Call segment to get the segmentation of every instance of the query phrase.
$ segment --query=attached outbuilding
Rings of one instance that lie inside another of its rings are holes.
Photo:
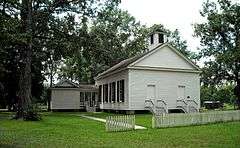
[[[56,110],[78,110],[95,111],[99,109],[98,98],[98,89],[94,86],[96,85],[86,84],[76,84],[68,80],[62,80],[51,88],[51,108],[53,111]]]

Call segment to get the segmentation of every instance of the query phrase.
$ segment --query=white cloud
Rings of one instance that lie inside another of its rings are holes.
[[[200,15],[199,12],[202,8],[202,4],[204,0],[122,0],[121,8],[128,11],[131,15],[135,16],[137,20],[139,20],[142,24],[146,24],[148,26],[161,23],[162,24],[167,28],[172,30],[177,29],[178,29],[185,40],[187,40],[188,44],[190,50],[195,51],[196,51],[196,48],[200,46],[199,39],[193,37],[193,28],[192,24],[203,21],[203,19]]]

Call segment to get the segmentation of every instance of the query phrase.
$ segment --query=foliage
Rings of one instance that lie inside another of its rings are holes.
[[[73,40],[74,33],[73,30],[75,24],[72,24],[76,14],[79,18],[79,24],[83,23],[87,17],[91,17],[96,13],[95,10],[101,2],[96,2],[92,0],[80,1],[53,1],[49,0],[43,1],[32,1],[28,0],[18,1],[13,1],[0,1],[0,7],[1,11],[0,15],[1,21],[0,27],[1,31],[0,42],[1,40],[0,51],[0,56],[2,60],[0,62],[0,72],[4,75],[0,77],[0,82],[5,86],[6,98],[10,107],[12,104],[17,103],[16,96],[18,94],[24,110],[28,108],[31,104],[32,97],[38,98],[42,95],[44,75],[51,75],[51,81],[53,77],[56,67],[60,59],[74,50],[76,40]],[[49,74],[47,70],[49,66],[50,74]],[[47,73],[42,73],[44,71]]]
[[[201,50],[201,56],[205,58],[209,58],[213,60],[206,63],[204,79],[204,83],[213,84],[217,85],[218,84],[225,83],[225,81],[232,82],[236,84],[235,94],[237,95],[239,108],[240,108],[240,62],[240,7],[239,3],[235,2],[235,3],[229,0],[218,0],[217,2],[208,0],[203,3],[203,8],[201,12],[202,17],[204,17],[208,20],[206,22],[199,24],[195,24],[195,35],[201,38],[201,44],[203,48]]]
[[[227,103],[232,104],[235,102],[236,97],[233,92],[234,86],[232,85],[228,85],[224,86],[217,87],[213,86],[202,86],[201,89],[201,96],[200,94],[201,98],[201,103],[202,105],[204,101],[219,101],[223,103]]]
[[[41,114],[39,114],[40,110],[36,104],[33,105],[29,108],[28,109],[25,113],[24,111],[23,119],[26,121],[38,121],[42,120]]]
[[[21,104],[24,111],[32,105],[33,99],[37,99],[40,103],[45,96],[43,83],[46,79],[50,81],[50,88],[54,82],[54,78],[67,78],[74,81],[93,83],[96,75],[117,63],[125,59],[145,52],[147,47],[146,38],[152,28],[161,27],[161,24],[151,28],[142,25],[137,20],[126,11],[122,10],[119,6],[120,0],[104,0],[100,1],[88,0],[81,0],[71,1],[63,0],[59,1],[45,0],[34,1],[28,0],[17,1],[13,0],[0,1],[0,59],[0,82],[4,87],[4,101],[11,108],[16,104]],[[186,42],[181,39],[179,32],[176,29],[174,32],[168,31],[172,43],[177,47],[185,54],[190,57],[190,53],[187,49]]]
[[[122,60],[142,52],[145,48],[145,38],[144,33],[145,29],[136,21],[134,17],[129,14],[125,11],[121,10],[115,3],[110,3],[106,2],[104,7],[100,10],[95,18],[93,18],[91,23],[85,23],[85,29],[84,36],[86,36],[85,41],[82,45],[79,45],[78,49],[74,53],[72,57],[72,55],[65,58],[65,66],[62,67],[60,76],[63,77],[80,82],[94,82],[93,78],[99,73]],[[77,29],[75,32],[79,32]],[[79,38],[81,34],[79,34],[78,37]]]
[[[89,39],[86,40],[87,46],[83,47],[79,50],[71,57],[67,57],[64,62],[65,64],[61,69],[60,73],[60,77],[64,77],[74,81],[81,82],[83,81],[93,83],[94,81],[94,77],[99,73],[107,69],[125,59],[129,58],[147,51],[147,44],[146,40],[149,34],[157,29],[162,29],[167,32],[167,34],[170,43],[178,49],[185,55],[190,58],[193,58],[194,53],[190,52],[187,48],[186,41],[181,38],[177,29],[173,33],[169,30],[164,28],[163,25],[156,24],[149,28],[140,24],[140,23],[135,20],[133,16],[115,6],[110,5],[102,10],[89,28],[89,32],[88,33]]]

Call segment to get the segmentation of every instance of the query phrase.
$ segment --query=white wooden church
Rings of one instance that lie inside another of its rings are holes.
[[[67,91],[56,91],[56,87],[52,89],[52,109],[76,109],[80,109],[81,101],[85,102],[85,108],[89,108],[89,104],[84,101],[92,102],[90,101],[94,99],[91,111],[95,111],[97,107],[103,110],[111,110],[133,112],[139,110],[149,110],[154,113],[163,112],[167,113],[176,110],[178,110],[186,113],[199,111],[200,105],[200,69],[191,61],[168,43],[167,43],[163,32],[155,32],[150,35],[148,52],[136,56],[122,61],[109,69],[98,75],[95,79],[95,85],[92,86],[92,92],[97,92],[94,97],[88,96],[88,98],[80,99],[81,90],[78,85],[73,86],[79,91],[75,95],[75,100],[71,94],[69,98],[63,94]],[[64,108],[63,106],[74,100],[80,105],[74,105],[71,107]],[[61,104],[61,108],[56,105]],[[60,104],[58,100],[62,100]]]

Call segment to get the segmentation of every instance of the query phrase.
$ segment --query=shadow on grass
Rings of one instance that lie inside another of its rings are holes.
[[[17,147],[17,146],[10,144],[1,144],[0,142],[0,147],[5,148],[12,148]]]

